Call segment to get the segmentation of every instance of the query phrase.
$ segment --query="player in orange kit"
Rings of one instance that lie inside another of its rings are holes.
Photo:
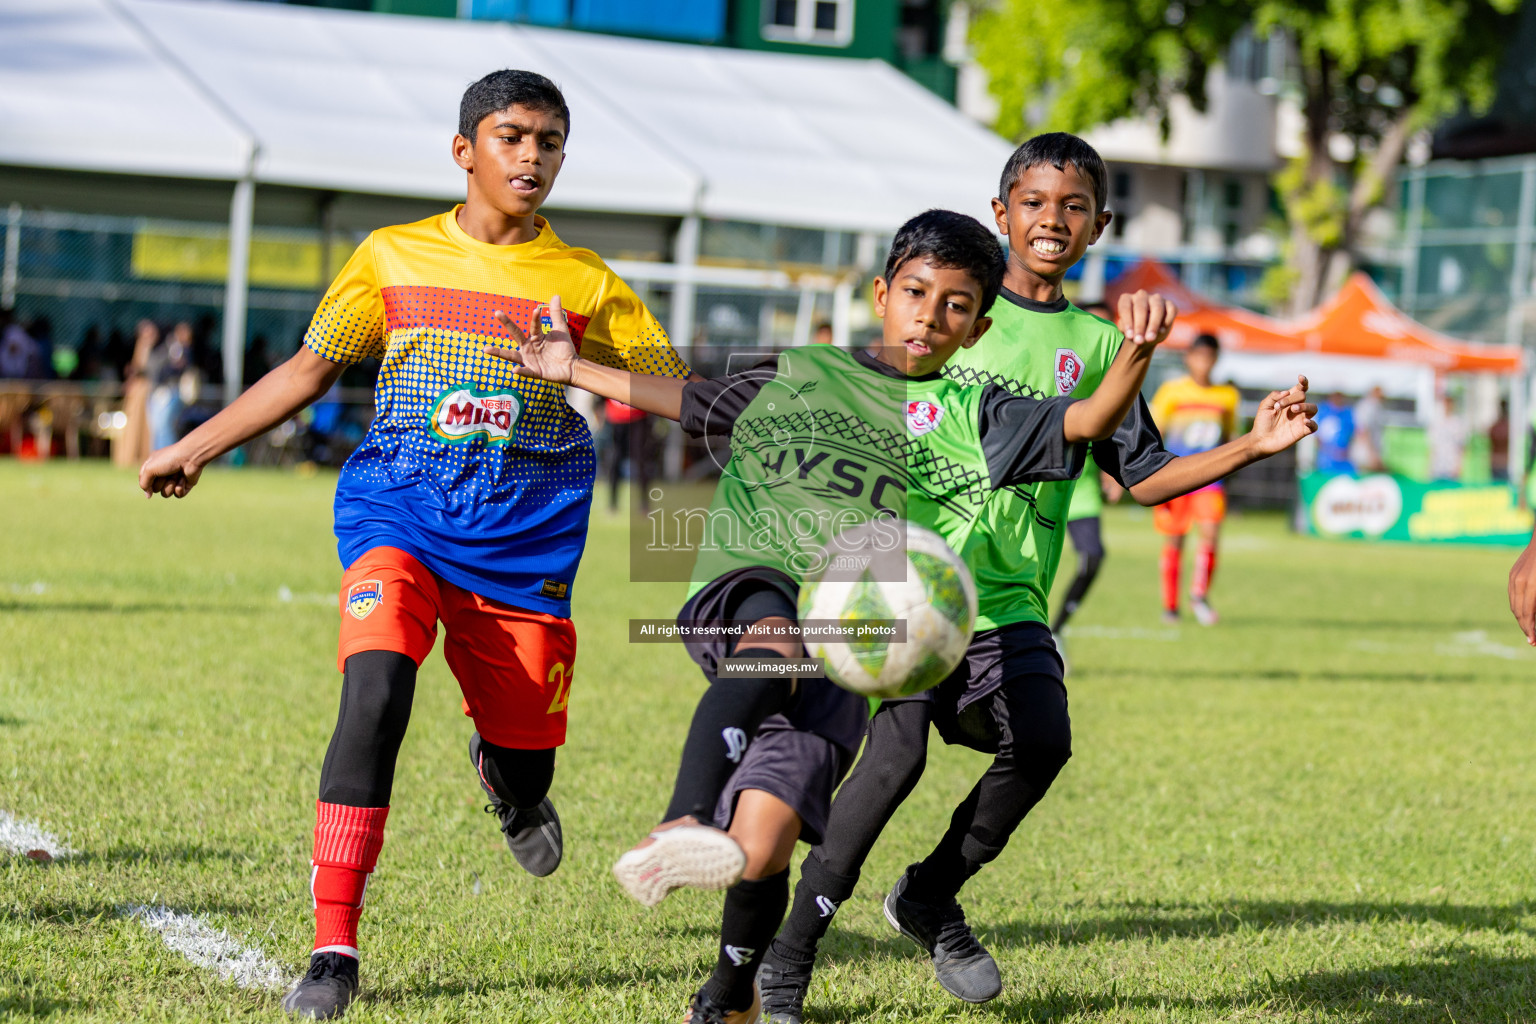
[[[1239,395],[1232,385],[1213,385],[1211,375],[1219,354],[1219,341],[1211,335],[1200,335],[1192,342],[1183,359],[1189,376],[1166,382],[1156,392],[1149,408],[1169,451],[1179,456],[1188,456],[1220,447],[1235,435]],[[1216,566],[1219,529],[1226,512],[1226,496],[1222,482],[1217,482],[1154,507],[1154,526],[1165,538],[1160,564],[1164,622],[1178,622],[1181,567],[1185,537],[1193,525],[1199,537],[1190,597],[1193,614],[1202,625],[1214,625],[1219,617],[1208,601],[1208,592]]]

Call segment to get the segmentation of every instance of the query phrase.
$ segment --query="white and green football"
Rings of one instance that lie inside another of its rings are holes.
[[[876,698],[908,697],[937,685],[958,665],[972,638],[977,610],[977,592],[971,573],[957,554],[932,530],[888,517],[868,522],[840,533],[822,551],[822,570],[806,577],[799,591],[799,619],[807,628],[806,647],[810,656],[823,659],[829,678],[849,691]],[[888,629],[866,628],[862,634],[840,639],[814,633],[817,625],[831,622],[847,624],[899,623],[905,625],[904,639],[898,641]]]

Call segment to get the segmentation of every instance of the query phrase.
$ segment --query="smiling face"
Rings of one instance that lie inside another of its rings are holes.
[[[911,259],[897,268],[889,282],[881,276],[875,279],[873,292],[876,314],[883,318],[882,343],[876,358],[908,376],[923,376],[938,371],[957,350],[974,345],[990,325],[990,318],[977,316],[983,297],[983,286],[966,270],[934,266],[923,260]]]
[[[466,171],[470,196],[511,218],[531,217],[545,202],[562,165],[566,125],[558,112],[514,105],[481,118],[473,142],[461,135],[455,136],[453,150],[455,162]]]
[[[1049,301],[1059,295],[1060,284],[1069,268],[1081,259],[1088,246],[1096,242],[1113,217],[1108,211],[1096,211],[1093,183],[1072,164],[1059,169],[1047,163],[1025,169],[1014,185],[1006,203],[996,198],[992,202],[998,229],[1008,236],[1009,247],[1005,286],[1027,297]],[[1046,288],[1054,293],[1046,297],[1036,293]]]

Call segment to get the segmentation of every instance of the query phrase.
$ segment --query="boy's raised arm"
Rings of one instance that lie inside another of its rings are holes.
[[[1156,505],[1219,480],[1254,462],[1282,451],[1316,430],[1316,405],[1307,401],[1309,384],[1305,376],[1299,376],[1296,385],[1284,391],[1273,391],[1262,400],[1250,432],[1211,450],[1170,459],[1165,465],[1128,488],[1134,500],[1144,506]]]
[[[547,308],[552,327],[547,332],[543,326],[544,306],[534,311],[531,334],[525,335],[504,311],[495,311],[494,317],[509,333],[517,347],[487,346],[485,352],[491,356],[517,364],[517,375],[559,383],[564,383],[672,420],[680,419],[684,380],[668,377],[636,373],[605,366],[579,357],[568,329],[566,318],[558,295],[552,297]]]
[[[1100,385],[1089,398],[1075,403],[1067,410],[1063,424],[1067,440],[1072,443],[1103,440],[1114,434],[1136,401],[1150,365],[1156,346],[1166,339],[1177,314],[1177,308],[1173,303],[1155,294],[1121,295],[1119,325],[1126,338]]]
[[[203,468],[214,459],[272,429],[324,395],[340,377],[346,365],[326,359],[304,346],[292,357],[261,378],[230,405],[175,443],[152,453],[140,469],[139,484],[149,498],[158,493],[165,497],[184,497],[197,483]]]

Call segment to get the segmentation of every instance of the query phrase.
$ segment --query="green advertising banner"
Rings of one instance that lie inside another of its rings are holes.
[[[1519,507],[1515,490],[1503,484],[1469,485],[1452,482],[1423,483],[1399,476],[1380,474],[1359,477],[1349,474],[1311,473],[1300,479],[1304,532],[1318,536],[1431,543],[1467,543],[1523,546],[1532,537],[1533,512]]]

